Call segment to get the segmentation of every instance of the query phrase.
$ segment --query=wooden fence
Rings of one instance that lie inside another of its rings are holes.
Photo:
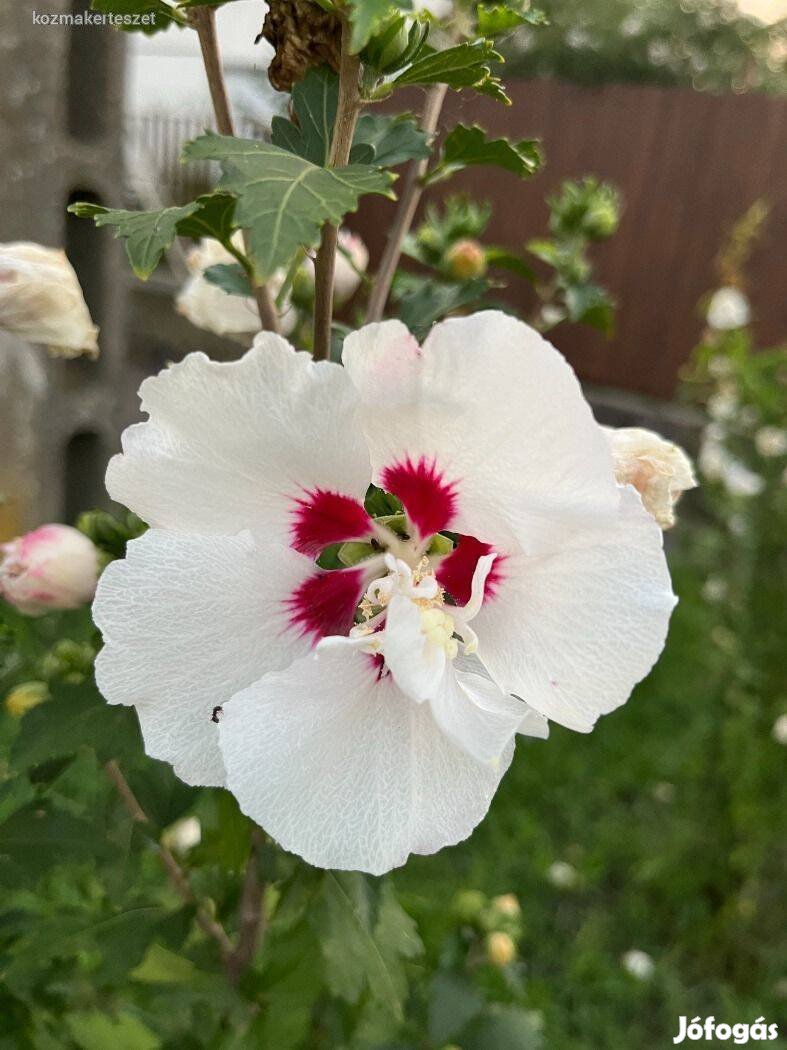
[[[440,194],[463,189],[494,204],[489,240],[514,247],[546,231],[545,196],[565,178],[591,174],[613,181],[623,193],[626,206],[619,232],[611,241],[594,249],[600,279],[618,299],[617,335],[610,341],[581,327],[558,329],[553,337],[584,380],[668,398],[674,391],[678,371],[703,329],[696,302],[716,282],[713,261],[726,231],[754,200],[764,196],[773,206],[765,236],[750,263],[750,291],[760,343],[773,343],[787,336],[787,99],[756,95],[716,97],[687,90],[619,85],[591,88],[548,80],[510,82],[514,106],[507,108],[488,100],[451,95],[443,122],[478,122],[490,132],[514,138],[537,136],[543,140],[547,161],[543,174],[524,185],[506,172],[473,168],[455,179]],[[368,241],[374,257],[379,253],[395,206],[384,200],[369,197],[350,224]],[[533,293],[523,281],[510,288],[508,299],[528,312]],[[421,101],[415,92],[408,101],[415,109]]]

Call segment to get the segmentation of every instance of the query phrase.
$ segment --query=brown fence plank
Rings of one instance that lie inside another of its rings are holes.
[[[507,109],[485,99],[451,95],[443,123],[476,121],[492,132],[515,138],[535,134],[543,139],[548,159],[544,173],[530,183],[520,184],[506,173],[485,169],[468,170],[438,192],[443,195],[461,189],[493,202],[495,210],[488,238],[515,248],[545,230],[547,211],[543,198],[565,178],[591,173],[617,183],[627,203],[618,235],[595,251],[601,281],[613,291],[620,304],[616,337],[610,342],[582,328],[559,329],[553,337],[584,379],[662,397],[673,394],[678,371],[703,328],[696,309],[697,299],[715,285],[713,261],[726,231],[757,197],[766,197],[773,207],[766,234],[749,267],[750,293],[762,344],[785,338],[787,328],[787,99],[756,95],[716,97],[687,90],[622,85],[588,88],[556,81],[536,80],[510,83],[514,106]],[[370,199],[351,223],[367,240],[374,256],[380,251],[394,206]],[[532,305],[532,293],[524,282],[515,282],[507,298],[526,314]],[[420,95],[412,93],[408,103],[417,108]]]

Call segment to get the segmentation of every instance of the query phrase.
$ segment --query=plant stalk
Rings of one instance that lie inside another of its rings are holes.
[[[221,135],[234,136],[234,127],[218,44],[215,19],[215,9],[211,7],[199,7],[189,10],[189,18],[198,35],[203,61],[212,101],[217,129]],[[252,278],[252,285],[263,329],[279,333],[280,328],[279,318],[273,300],[267,287]],[[243,231],[246,255],[249,255],[249,231]]]
[[[346,17],[342,16],[342,33],[337,114],[328,162],[329,167],[344,166],[348,161],[360,109],[360,93],[359,89],[360,63],[359,57],[350,53],[351,28]],[[316,360],[325,360],[330,356],[336,252],[338,243],[338,227],[327,223],[323,228],[320,246],[315,259],[315,294],[313,355]]]
[[[228,978],[231,984],[236,985],[245,970],[251,963],[258,949],[264,932],[266,918],[264,904],[265,885],[259,879],[259,852],[264,843],[264,834],[258,827],[252,831],[252,841],[246,869],[239,911],[239,936],[237,945],[227,960],[227,968]]]
[[[397,213],[387,239],[386,246],[373,282],[367,313],[367,323],[380,321],[383,317],[395,274],[401,258],[403,242],[411,227],[424,190],[423,179],[429,166],[429,157],[411,162],[403,181]],[[422,130],[431,136],[435,133],[448,89],[446,84],[435,84],[428,91],[420,125]]]
[[[196,906],[196,921],[205,934],[218,944],[223,958],[228,966],[234,951],[232,942],[223,927],[210,913],[204,904],[197,899],[185,873],[172,853],[168,848],[158,843],[158,855],[174,887],[185,903]],[[149,820],[116,761],[112,759],[105,764],[105,774],[116,790],[121,800],[134,821],[138,823],[148,824]]]

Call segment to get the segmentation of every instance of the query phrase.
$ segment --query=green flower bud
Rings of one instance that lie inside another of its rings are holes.
[[[487,899],[482,892],[474,890],[466,890],[458,893],[454,900],[454,910],[460,920],[469,923],[478,922],[487,904]]]
[[[450,275],[458,280],[468,280],[483,276],[487,268],[486,254],[481,244],[473,239],[466,238],[456,242],[446,253],[445,262]]]

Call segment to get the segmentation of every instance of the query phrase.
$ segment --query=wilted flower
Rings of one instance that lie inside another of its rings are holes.
[[[510,964],[516,957],[516,947],[512,938],[505,932],[497,931],[489,934],[486,940],[486,952],[488,961],[495,967],[502,968]]]
[[[49,248],[30,242],[0,243],[0,329],[34,343],[42,344],[55,356],[71,358],[85,354],[94,358],[98,356],[97,328],[92,322],[76,273],[62,250]]]
[[[654,962],[650,955],[643,951],[638,949],[632,949],[623,954],[621,959],[621,963],[624,969],[632,976],[638,980],[643,981],[649,980],[653,975],[655,968]]]
[[[8,693],[5,699],[4,704],[8,714],[15,718],[20,718],[30,710],[38,706],[49,698],[49,691],[47,683],[38,681],[30,681],[17,686]]]
[[[787,454],[787,431],[779,427],[769,425],[759,428],[755,434],[755,446],[760,455],[766,458],[778,457]]]
[[[746,326],[750,320],[750,307],[747,297],[738,289],[734,287],[724,287],[717,290],[712,296],[709,302],[706,314],[707,323],[710,327],[719,331],[730,330]]]
[[[668,528],[675,524],[674,507],[683,492],[697,485],[691,462],[685,452],[677,445],[646,429],[638,428],[624,428],[616,429],[604,427],[612,452],[616,478],[620,484],[630,484],[639,492],[644,506],[662,528]]]
[[[8,543],[0,545],[0,596],[26,615],[37,616],[55,610],[75,609],[89,602],[94,595],[99,573],[99,559],[97,550],[91,541],[76,529],[61,524],[47,524]]]
[[[547,877],[553,886],[562,889],[570,889],[576,887],[579,881],[579,875],[575,868],[567,862],[563,861],[555,861],[550,866],[547,872]]]
[[[416,853],[428,854],[466,837],[484,815],[513,754],[516,733],[546,737],[548,717],[586,733],[601,715],[621,705],[660,654],[674,603],[659,530],[632,489],[616,485],[607,444],[566,361],[537,333],[511,316],[490,311],[436,325],[422,348],[397,320],[365,327],[344,341],[344,367],[296,353],[282,338],[263,332],[242,360],[219,364],[195,353],[143,384],[141,396],[149,421],[126,432],[123,453],[109,464],[108,489],[152,526],[103,575],[93,612],[107,642],[97,661],[98,682],[109,702],[136,705],[148,753],[169,762],[190,783],[227,785],[248,813],[285,847],[317,865],[382,873]],[[320,568],[315,561],[346,542],[336,568]],[[385,509],[364,503],[371,480]]]
[[[783,746],[787,746],[787,713],[779,716],[774,723],[772,730],[772,736],[775,741]]]
[[[189,816],[176,821],[162,833],[161,838],[162,845],[177,853],[186,853],[201,842],[201,821],[195,816]]]
[[[176,309],[194,325],[220,336],[248,337],[260,331],[260,318],[257,303],[253,297],[231,294],[204,276],[205,270],[218,265],[239,265],[233,255],[215,239],[204,239],[188,253],[187,264],[192,276],[187,280],[176,299]],[[295,312],[288,301],[284,303],[280,316],[280,325],[285,333],[292,331],[296,322]],[[267,283],[273,295],[278,294],[283,282],[283,275],[277,274]],[[232,241],[238,248],[243,249],[242,232],[236,231]]]

